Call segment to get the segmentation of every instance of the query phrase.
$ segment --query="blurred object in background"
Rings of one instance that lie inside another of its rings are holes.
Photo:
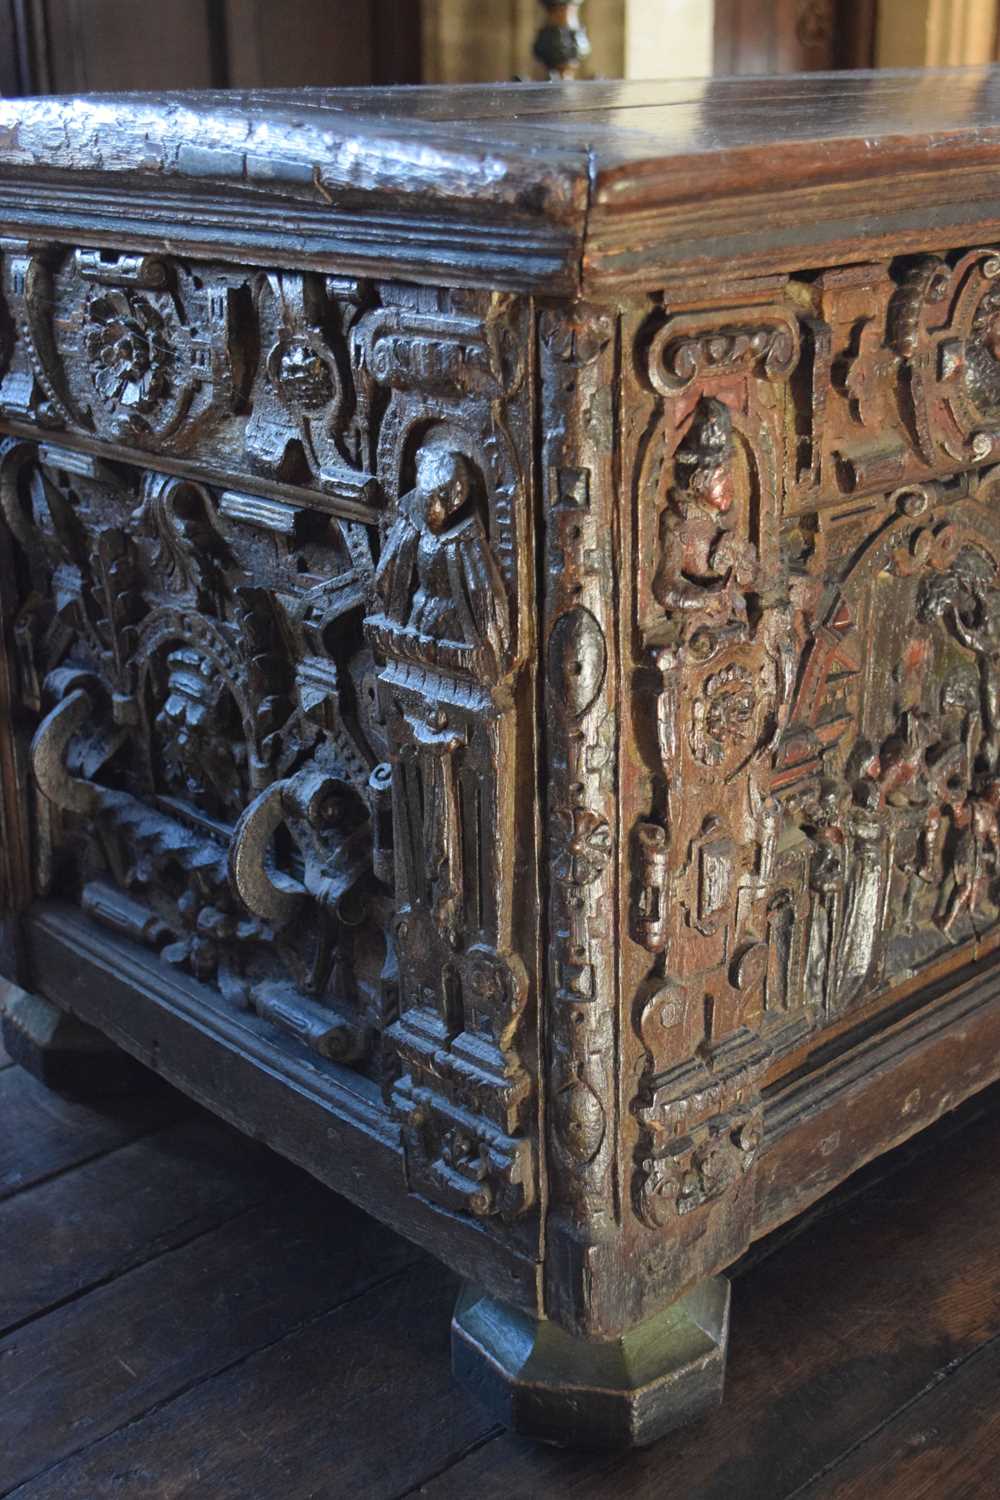
[[[1000,10],[997,0],[714,0],[714,72],[718,74],[760,74],[847,68],[945,66],[989,63],[998,59],[998,18]],[[670,0],[638,0],[640,7],[674,10]]]
[[[998,47],[998,5],[995,0],[879,0],[877,33],[874,62],[880,67],[946,66],[992,62],[1000,58]]]
[[[409,83],[421,81],[420,0],[0,0],[0,94],[55,93],[111,90]]]
[[[581,0],[540,0],[547,10],[547,20],[538,32],[533,49],[534,58],[543,68],[550,80],[565,80],[575,78],[591,52],[589,39],[580,18]]]
[[[540,31],[552,23],[551,8],[541,0],[421,0],[424,81],[429,83],[507,81],[514,77],[543,78],[546,70],[533,53]],[[625,0],[578,0],[579,19],[589,39],[591,50],[577,76],[617,78],[623,75],[623,41]],[[658,0],[652,0],[652,10],[659,9]]]
[[[724,75],[765,74],[830,70],[872,66],[875,28],[880,0],[714,0],[714,38],[714,73]]]
[[[632,79],[974,63],[996,61],[1000,0],[0,0],[0,94],[145,89],[486,82],[547,76],[534,52],[538,41],[553,70],[569,76]]]

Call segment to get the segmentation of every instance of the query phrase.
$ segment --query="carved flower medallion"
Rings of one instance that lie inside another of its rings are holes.
[[[609,824],[600,814],[582,804],[582,793],[578,787],[575,791],[576,800],[571,807],[558,810],[554,815],[561,835],[554,865],[555,877],[577,887],[589,886],[605,872],[611,856],[613,840]]]
[[[172,356],[165,334],[164,318],[148,299],[117,289],[100,293],[89,301],[86,312],[85,344],[95,388],[110,407],[126,407],[142,414],[150,412],[165,393]]]
[[[732,664],[711,675],[693,706],[692,750],[701,764],[717,766],[722,763],[731,749],[748,741],[756,728],[757,700],[753,677],[743,666]]]

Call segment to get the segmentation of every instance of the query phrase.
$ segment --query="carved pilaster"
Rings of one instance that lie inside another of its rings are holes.
[[[617,1081],[618,1041],[615,905],[618,872],[616,662],[615,484],[613,476],[614,392],[617,352],[616,321],[611,315],[581,307],[541,314],[540,371],[543,406],[542,460],[546,571],[544,612],[546,843],[549,890],[549,936],[546,1047],[548,1062],[548,1122],[553,1218],[549,1229],[566,1241],[558,1254],[581,1285],[563,1284],[561,1294],[579,1301],[565,1316],[590,1319],[583,1268],[615,1232],[620,1200]]]
[[[399,1068],[390,1099],[400,1123],[410,1187],[478,1217],[517,1218],[532,1206],[537,1191],[531,1103],[535,1089],[525,1062],[529,976],[517,949],[525,924],[512,895],[519,843],[528,831],[515,826],[519,657],[525,625],[520,607],[525,571],[515,549],[525,521],[525,486],[512,428],[523,420],[525,385],[517,334],[521,312],[500,299],[417,295],[400,298],[361,319],[354,337],[368,379],[389,392],[378,455],[379,479],[395,503],[374,581],[374,600],[364,627],[379,664],[378,695],[391,766],[401,1016],[389,1032]]]
[[[793,668],[776,520],[786,441],[784,392],[800,358],[801,333],[794,312],[763,289],[757,305],[654,316],[635,330],[630,446],[635,503],[635,632],[623,631],[624,649],[636,652],[630,729],[641,770],[624,787],[628,930],[622,973],[632,990],[629,1047],[637,1083],[624,1133],[633,1143],[631,1251],[650,1287],[667,1289],[738,1253],[750,1235],[754,1167],[763,1117],[759,1086],[769,1047],[760,1034],[768,947],[768,896],[781,819],[769,785],[771,756],[785,718]]]

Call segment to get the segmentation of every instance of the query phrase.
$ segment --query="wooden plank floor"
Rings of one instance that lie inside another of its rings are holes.
[[[164,1090],[148,1101],[95,1110],[59,1099],[0,1058],[0,1494],[26,1500],[376,1500],[418,1495],[433,1500],[684,1496],[686,1500],[897,1500],[1000,1496],[1000,1089],[992,1091],[855,1179],[810,1219],[766,1244],[736,1271],[727,1402],[719,1414],[641,1454],[606,1460],[525,1445],[502,1433],[449,1379],[448,1320],[456,1284],[448,1272],[300,1173]]]

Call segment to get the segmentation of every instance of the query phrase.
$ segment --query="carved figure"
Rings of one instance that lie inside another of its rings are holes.
[[[688,622],[679,628],[689,640],[697,626],[710,626],[714,637],[740,638],[747,626],[746,592],[756,581],[759,566],[754,545],[736,534],[731,513],[737,497],[736,459],[731,414],[726,405],[713,397],[700,401],[690,427],[675,456],[676,483],[661,521],[661,562],[653,584],[653,594],[668,613]]]
[[[934,918],[941,931],[950,937],[956,923],[963,912],[974,918],[984,901],[993,895],[995,882],[1000,871],[1000,780],[991,777],[956,813],[957,837],[951,861],[952,887]]]
[[[502,673],[510,647],[510,618],[505,586],[475,503],[476,477],[466,456],[446,446],[430,443],[421,448],[416,457],[417,485],[399,501],[398,516],[389,534],[375,577],[375,591],[383,610],[370,624],[391,632],[393,652],[428,664],[466,669],[486,682],[495,682]]]
[[[968,581],[970,599],[956,599],[948,611],[948,620],[957,638],[977,656],[981,672],[984,734],[980,747],[980,755],[991,770],[995,770],[1000,752],[1000,592],[991,581],[985,582],[979,570],[961,569],[960,560],[956,565],[956,573],[963,582]]]
[[[829,1001],[841,922],[847,855],[842,819],[849,789],[841,782],[829,778],[821,785],[813,812],[811,833],[813,848],[809,869],[809,885],[813,894],[805,979],[806,995],[813,1001]]]
[[[888,877],[888,831],[884,817],[880,816],[881,800],[878,787],[863,779],[854,786],[853,800],[846,817],[849,851],[844,909],[836,966],[836,1007],[842,1008],[858,995],[873,973],[879,951],[884,920],[884,906]]]

